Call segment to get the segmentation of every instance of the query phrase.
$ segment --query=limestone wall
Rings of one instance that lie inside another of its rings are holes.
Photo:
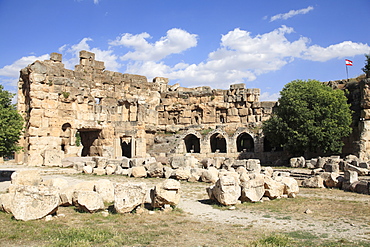
[[[80,63],[71,71],[64,67],[61,54],[52,53],[49,60],[37,61],[21,70],[18,88],[18,108],[26,120],[26,130],[20,142],[25,151],[17,155],[17,161],[35,165],[49,165],[58,164],[62,158],[74,156],[101,156],[114,158],[119,156],[142,157],[155,148],[155,138],[163,133],[182,134],[179,140],[168,149],[169,153],[176,154],[194,152],[205,155],[212,153],[225,153],[234,157],[243,151],[252,154],[264,152],[264,144],[261,132],[261,124],[272,112],[276,102],[259,102],[260,89],[247,89],[244,84],[231,85],[228,90],[212,89],[210,87],[184,88],[177,85],[168,85],[168,79],[160,77],[154,78],[153,82],[148,82],[145,76],[118,73],[106,70],[103,62],[95,60],[95,54],[85,51],[80,51]],[[192,150],[189,143],[189,138],[193,138],[190,143],[200,141],[197,150]],[[190,131],[194,131],[193,136],[189,136]]]

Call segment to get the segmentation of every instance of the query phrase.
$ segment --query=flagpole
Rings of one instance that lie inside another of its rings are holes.
[[[347,83],[349,81],[348,74],[348,65],[346,63],[345,67],[346,65],[346,69],[347,79]]]

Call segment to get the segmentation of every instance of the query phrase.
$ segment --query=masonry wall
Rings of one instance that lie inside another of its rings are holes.
[[[95,60],[95,54],[85,51],[80,51],[80,63],[71,71],[64,67],[61,54],[52,53],[49,60],[37,61],[21,70],[18,88],[18,108],[26,120],[25,132],[20,142],[25,151],[16,156],[17,161],[37,166],[58,164],[63,157],[80,156],[102,156],[112,158],[121,156],[142,157],[154,152],[158,145],[155,140],[163,134],[181,135],[180,139],[170,147],[161,149],[163,155],[178,155],[195,151],[185,147],[191,144],[184,142],[191,137],[197,142],[189,133],[195,133],[199,138],[199,147],[195,155],[220,155],[237,157],[242,153],[248,153],[250,157],[263,153],[264,141],[261,134],[261,124],[272,112],[276,102],[259,102],[260,89],[246,89],[244,84],[231,85],[229,90],[211,89],[210,87],[184,88],[177,85],[168,85],[168,79],[160,77],[154,78],[153,82],[148,82],[146,77],[109,71],[105,69],[103,62]]]

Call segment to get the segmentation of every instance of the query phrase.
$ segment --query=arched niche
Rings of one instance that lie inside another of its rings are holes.
[[[222,134],[218,133],[214,133],[210,138],[210,140],[211,152],[216,153],[214,152],[226,153],[227,151],[227,146],[225,137]]]
[[[237,137],[236,141],[237,147],[237,152],[244,152],[242,151],[249,152],[254,152],[254,141],[252,137],[252,136],[247,133],[242,133]]]
[[[61,147],[60,145],[61,150],[65,153],[67,153],[67,148],[70,144],[71,136],[71,124],[69,123],[64,123],[61,128],[62,130],[60,137],[61,137]]]
[[[188,134],[184,139],[186,150],[187,153],[200,153],[200,139],[196,136],[193,134]]]

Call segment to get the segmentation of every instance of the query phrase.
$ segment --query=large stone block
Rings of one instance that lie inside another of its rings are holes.
[[[13,173],[12,172],[11,179],[11,184],[14,185],[34,186],[38,186],[41,184],[42,180],[42,179],[38,170],[20,170]]]
[[[243,202],[256,202],[260,201],[263,196],[265,192],[264,183],[264,175],[258,174],[250,174],[246,177],[249,179],[244,179],[244,180],[241,184],[241,195],[240,200]]]
[[[181,186],[180,182],[177,181],[172,179],[168,179],[156,185],[155,187],[151,192],[152,206],[155,208],[163,207],[165,205],[170,205],[175,206],[179,203],[181,195]]]
[[[62,150],[50,149],[49,150],[45,150],[44,153],[43,158],[44,156],[44,161],[43,165],[46,166],[50,166],[57,167],[62,166],[62,160],[64,157],[64,153]]]
[[[216,183],[212,190],[213,197],[221,204],[226,206],[231,205],[235,205],[238,201],[238,200],[241,195],[241,188],[238,181],[236,180],[234,176],[221,176],[217,182]]]
[[[103,200],[100,194],[94,191],[75,191],[73,195],[73,204],[80,210],[85,212],[92,213],[103,210],[105,208]]]
[[[45,186],[17,186],[12,201],[11,211],[15,219],[25,221],[39,219],[56,212],[58,208],[59,204],[59,195],[57,191],[49,187]]]
[[[145,183],[116,183],[115,188],[115,192],[114,207],[117,213],[128,213],[132,211],[137,207],[143,204],[145,200],[147,188]]]

